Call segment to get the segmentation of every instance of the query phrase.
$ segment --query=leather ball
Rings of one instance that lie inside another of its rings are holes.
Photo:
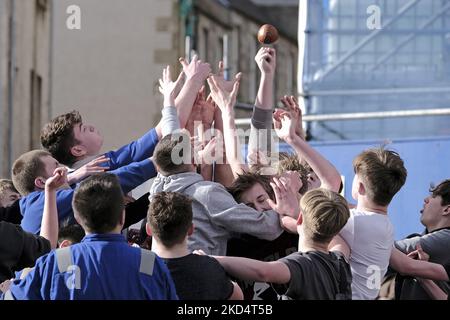
[[[278,30],[272,25],[268,24],[263,24],[260,28],[257,35],[258,41],[263,44],[271,44],[277,41],[279,36],[278,34]]]

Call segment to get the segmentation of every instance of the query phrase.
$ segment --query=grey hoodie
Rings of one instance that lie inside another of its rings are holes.
[[[201,175],[193,172],[187,172],[166,177],[159,174],[150,189],[150,201],[153,194],[164,191],[169,192],[179,192],[192,198],[194,231],[193,235],[189,238],[188,246],[190,250],[202,249],[205,253],[213,255],[226,255],[227,242],[233,233],[243,233],[267,240],[273,240],[280,236],[283,231],[279,219],[279,215],[273,211],[267,211],[262,213],[244,204],[238,204],[222,185],[211,181],[205,181]]]

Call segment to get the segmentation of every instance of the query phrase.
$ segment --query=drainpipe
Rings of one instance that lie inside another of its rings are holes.
[[[0,176],[4,175],[3,167],[4,153],[4,146],[5,148],[4,141],[4,118],[5,112],[3,104],[3,82],[2,84],[3,76],[3,66],[1,58],[2,54],[2,51],[0,51]],[[3,17],[2,12],[5,12],[5,3],[2,1],[0,1],[0,26],[4,25],[3,24]],[[0,32],[0,44],[2,40],[2,35]]]
[[[53,115],[53,99],[52,95],[53,89],[53,66],[54,44],[54,29],[55,23],[54,18],[55,20],[54,4],[53,0],[49,1],[50,10],[49,8],[50,20],[50,26],[49,53],[48,60],[49,58],[48,79],[48,112],[46,121],[52,119]]]
[[[7,110],[8,116],[6,140],[7,140],[7,168],[11,168],[13,159],[12,158],[12,142],[13,134],[12,136],[13,120],[14,92],[15,82],[15,63],[16,65],[15,56],[16,55],[15,40],[16,33],[15,26],[15,0],[10,0],[9,30],[9,49],[8,60],[9,64],[8,73],[8,103]]]

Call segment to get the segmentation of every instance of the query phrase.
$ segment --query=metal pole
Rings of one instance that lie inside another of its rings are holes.
[[[298,29],[298,63],[297,78],[298,88],[297,88],[299,104],[303,114],[307,114],[309,111],[309,100],[306,98],[304,86],[303,76],[305,72],[307,55],[306,57],[307,41],[308,15],[309,5],[309,0],[307,1],[300,1],[299,4]],[[307,123],[303,123],[302,125],[307,128]]]
[[[3,78],[3,68],[2,53],[2,49],[0,46],[0,175],[4,175],[3,167],[4,157],[5,156],[4,151],[5,150],[4,137],[5,119],[4,115],[5,115],[6,110],[4,110],[3,101],[3,86],[2,82]],[[3,13],[6,12],[6,5],[5,1],[0,0],[0,27],[3,26]],[[0,44],[2,41],[2,31],[0,28]]]
[[[54,47],[54,38],[55,16],[55,11],[54,4],[53,0],[50,0],[49,3],[50,24],[49,55],[48,57],[49,61],[49,66],[48,97],[49,104],[48,105],[48,111],[47,115],[49,121],[53,116],[53,95],[52,97],[53,89],[53,69]]]
[[[189,63],[191,59],[191,38],[190,36],[186,36],[185,39],[185,58]]]
[[[387,118],[412,117],[433,116],[450,116],[450,108],[445,108],[441,109],[429,109],[407,110],[388,111],[372,112],[349,113],[331,114],[303,115],[303,121],[311,122],[314,121],[333,121],[356,120],[376,119]],[[235,119],[236,125],[250,125],[250,119]]]
[[[223,55],[224,73],[224,78],[227,80],[231,79],[230,78],[229,59],[228,53],[229,51],[229,37],[227,33],[226,32],[223,36]]]
[[[308,91],[304,93],[306,97],[317,96],[324,96],[347,95],[366,95],[389,94],[407,94],[430,93],[450,93],[450,87],[419,87],[417,88],[406,88],[368,89],[342,90],[326,90]]]

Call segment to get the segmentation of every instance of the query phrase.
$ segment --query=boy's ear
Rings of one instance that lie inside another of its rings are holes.
[[[191,236],[193,234],[194,230],[194,224],[191,224],[190,228],[188,230],[188,236]]]
[[[35,187],[39,189],[44,189],[45,187],[45,179],[42,177],[37,177],[34,181]]]
[[[146,232],[148,236],[152,236],[152,231],[150,226],[148,222],[146,224]]]
[[[297,224],[298,226],[302,225],[303,221],[302,211],[300,209],[299,215],[297,220]]]
[[[72,242],[70,240],[66,239],[65,239],[59,244],[58,248],[63,248],[68,247],[72,245]]]
[[[85,147],[81,145],[74,145],[70,150],[72,155],[76,157],[82,157],[86,155],[87,153],[87,151]]]
[[[365,194],[366,196],[366,192],[364,184],[361,182],[359,182],[358,188],[358,192],[359,194],[364,196]]]
[[[449,215],[450,217],[450,205],[447,205],[444,210],[444,215]]]

